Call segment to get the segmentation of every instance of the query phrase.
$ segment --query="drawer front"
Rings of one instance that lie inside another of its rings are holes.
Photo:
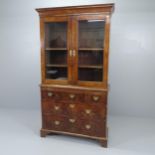
[[[61,100],[62,100],[62,93],[56,91],[52,91],[44,90],[42,91],[41,92],[41,97],[43,102],[46,101],[50,102],[51,101],[57,102]]]
[[[80,131],[82,134],[92,136],[105,137],[106,135],[106,123],[104,119],[100,120],[98,120],[94,121],[90,119],[89,120],[87,119],[83,119],[85,120],[81,120]]]
[[[93,92],[89,93],[89,91],[86,95],[86,99],[88,103],[95,104],[99,104],[97,103],[104,104],[105,104],[107,99],[107,95],[106,92]]]
[[[61,102],[57,103],[59,102],[44,101],[43,103],[42,101],[42,110],[43,114],[52,114],[63,115],[67,115],[67,113],[65,109],[66,107],[64,103],[59,103]]]
[[[44,115],[43,117],[44,124],[44,128],[51,130],[67,132],[78,134],[81,134],[91,136],[100,136],[105,137],[106,135],[105,130],[106,132],[106,125],[104,120],[97,121],[93,121],[89,119],[80,119],[76,117],[67,117],[55,115]]]
[[[95,105],[83,103],[68,103],[70,104],[59,102],[54,102],[44,101],[46,102],[42,102],[42,109],[44,114],[57,114],[62,115],[68,117],[73,117],[73,116],[86,119],[90,119],[95,120],[102,119],[106,117],[106,109],[105,105],[102,105],[102,106],[99,104]]]
[[[68,103],[80,103],[85,102],[85,94],[83,93],[79,93],[72,91],[67,91],[69,92],[64,92],[63,95],[63,102]]]
[[[55,115],[43,115],[43,120],[44,128],[51,130],[62,131],[66,131],[67,127],[65,122],[65,118],[61,116]]]
[[[80,109],[79,112],[79,117],[86,119],[98,120],[102,119],[106,117],[106,107],[103,103],[102,107],[101,105],[95,105],[87,104],[85,105],[81,105],[79,109]]]

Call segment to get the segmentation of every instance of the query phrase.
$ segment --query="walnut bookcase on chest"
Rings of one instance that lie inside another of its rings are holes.
[[[42,75],[41,92],[42,121],[41,136],[44,137],[48,134],[63,134],[75,136],[79,136],[99,140],[102,146],[107,146],[107,106],[108,84],[108,66],[109,44],[110,18],[114,8],[114,4],[103,4],[99,5],[93,5],[70,7],[46,8],[36,9],[39,14],[40,18],[41,54],[41,71]]]

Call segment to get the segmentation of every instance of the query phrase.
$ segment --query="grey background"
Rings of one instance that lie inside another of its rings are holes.
[[[109,82],[111,86],[109,94],[109,115],[115,115],[144,116],[155,117],[155,40],[155,0],[76,0],[39,0],[35,1],[29,0],[0,0],[0,108],[13,108],[36,109],[40,109],[40,94],[39,85],[41,80],[40,71],[40,51],[39,28],[39,18],[35,8],[44,7],[66,6],[73,5],[93,4],[114,2],[116,6],[115,11],[112,17],[111,30],[110,58],[109,73]]]

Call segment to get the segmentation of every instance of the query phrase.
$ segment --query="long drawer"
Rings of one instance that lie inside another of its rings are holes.
[[[101,136],[103,137],[107,134],[105,133],[106,127],[106,123],[104,119],[96,120],[96,121],[89,119],[85,119],[77,117],[68,117],[57,115],[43,115],[43,123],[44,121],[43,127],[50,130],[61,131],[65,132],[69,132],[77,134],[82,134],[90,136]]]
[[[86,119],[90,119],[97,120],[95,119],[105,118],[106,116],[106,104],[100,104],[84,103],[69,103],[55,102],[51,102],[45,101],[47,102],[43,102],[42,105],[43,114],[53,114],[65,116],[72,116],[81,117]]]

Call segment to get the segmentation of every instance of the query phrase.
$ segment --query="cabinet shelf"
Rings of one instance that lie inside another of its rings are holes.
[[[45,48],[46,51],[56,51],[54,50],[59,51],[64,51],[68,49],[66,48]]]
[[[103,51],[103,48],[79,48],[80,51]]]
[[[47,64],[46,67],[61,67],[59,68],[63,67],[67,67],[67,65],[65,64]]]
[[[102,69],[104,67],[100,65],[80,65],[77,67],[81,68],[85,68],[94,69]]]

